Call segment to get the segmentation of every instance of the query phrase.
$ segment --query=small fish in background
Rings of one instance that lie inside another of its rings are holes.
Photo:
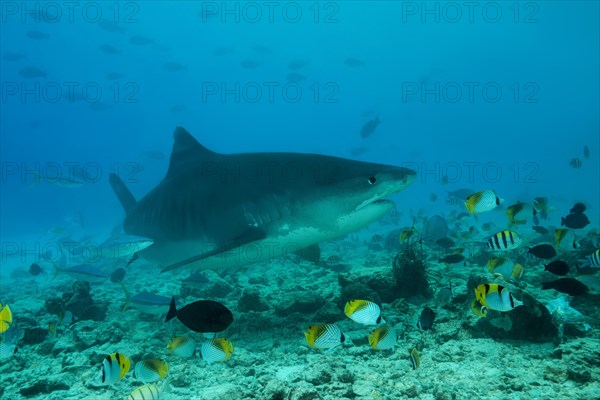
[[[583,150],[583,155],[585,159],[589,159],[590,155],[590,151],[587,145],[584,145]]]
[[[548,229],[542,226],[536,225],[537,226],[532,226],[532,229],[539,234],[544,235],[549,234],[550,232]]]
[[[113,46],[106,44],[98,46],[99,50],[106,54],[111,55],[121,55],[121,51]]]
[[[455,241],[448,237],[445,237],[438,239],[435,241],[436,245],[437,245],[444,249],[448,249],[456,245]]]
[[[582,203],[577,203],[570,209],[570,214],[565,217],[561,217],[561,226],[565,226],[572,229],[581,229],[590,224],[589,218],[584,213],[587,207]]]
[[[465,259],[464,255],[458,254],[452,254],[446,256],[439,260],[440,263],[444,263],[449,265],[456,264],[463,262]]]
[[[169,370],[168,363],[162,360],[156,359],[147,359],[140,361],[135,364],[134,373],[135,378],[145,383],[150,383],[158,381],[165,378],[168,374]]]
[[[470,307],[472,311],[477,317],[481,318],[485,318],[487,315],[487,307],[480,303],[477,299],[473,299],[471,303]]]
[[[172,300],[168,297],[146,292],[142,292],[131,297],[129,297],[129,293],[125,289],[126,298],[125,302],[121,307],[122,311],[124,311],[131,307],[148,314],[159,315],[165,315],[168,311]]]
[[[464,203],[464,200],[462,200],[459,198],[455,196],[448,196],[446,199],[446,204],[448,205],[455,206],[460,205]]]
[[[569,161],[569,164],[572,168],[577,169],[581,168],[582,166],[582,160],[576,157]]]
[[[229,54],[233,52],[233,48],[229,47],[218,47],[220,48],[216,48],[210,53],[214,56],[218,56],[217,57],[223,56]]]
[[[56,338],[58,334],[58,332],[56,326],[54,322],[50,322],[47,327],[47,328],[49,335],[50,338]]]
[[[533,247],[528,248],[527,253],[541,259],[550,259],[556,256],[557,252],[553,246],[549,244],[540,244]]]
[[[262,65],[262,63],[256,60],[252,59],[245,59],[241,61],[240,62],[240,66],[245,69],[254,69]]]
[[[137,46],[145,46],[154,43],[154,39],[139,35],[134,35],[130,37],[130,43]]]
[[[374,243],[381,243],[383,240],[383,236],[379,234],[374,234],[371,238],[371,242]]]
[[[117,80],[125,77],[126,75],[127,74],[116,72],[109,72],[105,75],[107,80]]]
[[[449,182],[449,177],[447,175],[443,175],[440,180],[440,184],[443,185],[447,185]]]
[[[562,250],[568,251],[572,251],[576,250],[581,247],[576,238],[575,234],[572,230],[565,228],[556,228],[554,234],[555,246]]]
[[[303,81],[306,80],[306,76],[296,72],[291,72],[286,75],[286,80],[293,83],[298,83]]]
[[[201,358],[209,364],[209,365],[215,362],[224,362],[230,359],[233,353],[234,349],[232,343],[225,338],[216,338],[209,341],[203,342],[200,347],[200,352]]]
[[[170,112],[175,113],[179,113],[185,110],[186,108],[186,106],[182,104],[178,104],[173,106],[169,109]]]
[[[518,280],[522,278],[523,274],[523,268],[521,264],[516,263],[511,260],[505,258],[499,257],[493,257],[488,260],[487,267],[488,271],[496,277],[500,277],[504,279]]]
[[[397,342],[397,335],[396,331],[392,328],[388,326],[384,326],[379,328],[372,331],[369,336],[368,339],[370,346],[375,350],[393,350]]]
[[[1,342],[0,343],[0,361],[3,361],[8,359],[12,357],[17,351],[17,345],[15,344],[3,341]]]
[[[475,293],[477,301],[482,305],[487,307],[489,309],[504,312],[509,311],[524,304],[520,300],[515,299],[506,287],[496,284],[489,283],[491,284],[481,284],[475,288]]]
[[[420,367],[420,354],[416,348],[414,348],[409,351],[411,365],[414,371]]]
[[[482,225],[482,229],[487,232],[487,231],[491,231],[495,226],[495,224],[491,222],[487,222],[483,224]]]
[[[2,56],[2,60],[10,62],[18,61],[27,58],[27,55],[23,53],[13,52],[4,52]]]
[[[90,283],[101,283],[105,281],[109,278],[109,274],[90,264],[80,264],[75,266],[64,268],[59,268],[57,264],[53,262],[52,264],[55,269],[55,273],[52,279],[55,279],[59,274],[63,274],[67,275],[76,280],[84,281]]]
[[[533,202],[533,206],[537,212],[538,212],[541,219],[543,220],[547,220],[548,218],[548,213],[549,209],[548,200],[546,197],[535,197]]]
[[[597,250],[591,254],[585,257],[584,265],[582,266],[586,267],[584,266],[592,267],[590,266],[596,267],[600,267],[600,249],[598,250]]]
[[[26,33],[26,36],[31,39],[36,40],[41,40],[50,38],[50,35],[44,33],[36,30],[31,30]]]
[[[429,200],[432,202],[436,202],[438,199],[438,195],[434,193],[430,193],[429,196]]]
[[[263,45],[254,45],[252,48],[253,51],[259,54],[265,55],[272,54],[273,52],[271,49]]]
[[[307,332],[304,332],[305,338],[309,346],[309,347],[317,349],[330,350],[339,346],[345,342],[345,336],[336,325],[330,324],[319,324],[317,325],[312,325],[308,327]]]
[[[556,275],[563,276],[568,274],[570,269],[568,264],[565,262],[561,260],[556,260],[546,265],[545,266],[544,270]]]
[[[118,268],[112,272],[110,276],[110,281],[114,283],[121,283],[124,279],[126,274],[126,270],[123,268]]]
[[[500,232],[499,232],[489,238],[486,243],[487,248],[493,251],[504,251],[513,250],[517,248],[522,244],[522,240],[517,233],[512,231],[505,230]]]
[[[110,20],[104,19],[100,19],[96,24],[99,28],[103,30],[108,32],[119,33],[124,33],[126,29],[122,27],[118,24]]]
[[[100,372],[101,383],[106,385],[110,385],[118,382],[126,375],[130,368],[130,360],[126,356],[121,353],[113,353],[107,356],[103,361]]]
[[[484,190],[473,194],[467,197],[464,203],[467,210],[470,214],[477,214],[490,211],[496,208],[502,203],[503,199],[498,197],[495,191],[491,190]]]
[[[587,286],[576,279],[572,278],[561,278],[556,280],[548,282],[542,282],[542,290],[554,289],[558,291],[572,296],[576,296],[587,295],[590,289]]]
[[[412,237],[417,237],[419,233],[416,228],[412,227],[407,227],[402,229],[401,229],[399,233],[399,243],[403,243],[409,241]]]
[[[164,69],[169,72],[179,72],[185,70],[187,70],[187,66],[185,66],[179,63],[175,62],[167,62],[163,64],[163,69]]]
[[[344,60],[344,64],[349,67],[353,68],[363,66],[365,65],[365,62],[356,58],[350,57],[349,57]]]
[[[310,64],[308,61],[302,60],[296,59],[298,60],[293,60],[288,63],[288,69],[293,70],[297,70],[305,67],[309,65]]]
[[[368,121],[362,126],[360,131],[360,135],[362,138],[366,138],[370,136],[376,129],[381,122],[381,121],[378,114],[374,119]]]
[[[19,75],[25,78],[42,78],[47,76],[46,72],[43,71],[35,67],[31,66],[27,66],[19,70]]]
[[[202,300],[191,303],[178,310],[176,308],[175,297],[171,299],[170,309],[164,322],[167,322],[174,318],[176,318],[192,331],[203,333],[213,333],[225,331],[230,326],[233,321],[233,315],[231,311],[221,303],[210,300]]]
[[[429,330],[433,327],[433,323],[435,319],[436,314],[435,313],[431,308],[427,307],[425,307],[422,311],[420,315],[419,319],[417,323],[417,327],[421,330],[425,331]]]
[[[191,357],[194,353],[196,349],[195,341],[191,338],[186,336],[178,336],[174,337],[168,342],[167,347],[169,355],[173,355],[179,357],[186,358]]]
[[[368,300],[353,300],[348,301],[345,305],[344,312],[347,317],[360,324],[367,325],[376,325],[385,321],[381,318],[381,308],[375,303]]]
[[[3,309],[1,302],[0,304],[0,333],[2,333],[8,330],[11,326],[13,322],[13,315],[11,309],[8,305],[5,305]]]
[[[157,384],[146,384],[132,391],[127,398],[127,400],[159,400],[161,392]]]
[[[440,288],[436,294],[434,301],[435,306],[439,308],[444,306],[450,303],[452,299],[453,295],[452,287],[450,282],[449,286],[447,286]]]
[[[519,225],[527,223],[531,218],[535,223],[535,221],[539,222],[537,219],[537,212],[533,205],[527,204],[523,202],[519,202],[508,207],[505,214],[509,221],[509,225]]]
[[[40,265],[36,263],[32,263],[29,268],[29,272],[32,276],[36,276],[44,272],[43,268]]]

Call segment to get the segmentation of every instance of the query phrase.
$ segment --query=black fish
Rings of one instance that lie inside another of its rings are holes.
[[[38,275],[43,272],[43,269],[36,263],[32,263],[29,268],[29,273],[34,276]]]
[[[449,264],[456,264],[461,262],[465,260],[465,257],[459,254],[451,254],[439,260],[439,262],[441,262]]]
[[[589,288],[585,285],[579,281],[573,278],[561,278],[556,280],[548,282],[542,282],[542,290],[554,289],[562,293],[565,293],[574,296],[584,295],[588,293]]]
[[[550,263],[545,266],[545,271],[551,272],[552,273],[556,275],[562,276],[566,275],[569,271],[569,267],[567,263],[563,261],[559,260],[557,260]]]
[[[536,231],[538,233],[544,235],[549,233],[549,230],[546,228],[542,226],[533,226],[532,229]]]
[[[431,308],[427,307],[422,310],[418,323],[417,321],[417,327],[425,331],[431,329],[435,318],[435,313]]]
[[[567,216],[562,218],[561,219],[561,226],[566,226],[572,229],[581,229],[590,223],[589,219],[585,214],[581,213],[572,213]]]
[[[375,119],[367,121],[362,127],[360,132],[361,138],[365,138],[369,136],[374,132],[377,127],[381,122],[379,118],[379,116],[378,115]]]
[[[573,214],[580,214],[586,211],[586,207],[584,203],[578,202],[570,209],[570,213]]]
[[[126,273],[125,269],[121,268],[117,268],[111,275],[110,278],[111,282],[116,283],[118,283],[122,282],[124,278]]]
[[[443,237],[435,241],[435,243],[439,246],[443,248],[449,248],[455,245],[455,242],[451,239],[447,237]]]
[[[533,255],[536,257],[543,259],[550,259],[556,256],[556,251],[552,245],[548,244],[541,244],[536,246],[529,248],[528,253]]]
[[[174,296],[171,301],[170,308],[165,320],[167,322],[176,317],[186,326],[193,331],[204,333],[208,333],[221,332],[227,329],[233,321],[233,315],[231,311],[221,303],[210,300],[202,300],[191,303],[178,310],[177,311]]]

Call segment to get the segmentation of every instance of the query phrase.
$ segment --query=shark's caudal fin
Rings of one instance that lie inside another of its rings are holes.
[[[109,177],[109,182],[113,190],[118,198],[126,213],[128,213],[137,205],[137,201],[126,186],[124,182],[120,179],[121,178],[112,172]]]

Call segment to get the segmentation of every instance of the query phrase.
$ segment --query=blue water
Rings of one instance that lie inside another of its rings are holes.
[[[21,60],[2,62],[1,156],[2,160],[1,223],[2,239],[36,236],[45,228],[61,225],[70,214],[84,215],[86,226],[104,230],[119,222],[123,214],[106,181],[109,171],[131,173],[131,189],[138,198],[155,185],[166,172],[174,126],[184,126],[207,147],[223,152],[282,151],[312,152],[350,157],[350,149],[363,146],[368,149],[359,159],[429,169],[410,190],[397,196],[399,210],[425,208],[427,213],[445,212],[445,191],[466,187],[476,190],[492,188],[509,202],[547,195],[560,213],[566,213],[574,201],[585,201],[592,223],[599,223],[599,31],[597,2],[481,3],[470,17],[468,8],[457,3],[386,2],[278,3],[271,16],[263,3],[227,3],[228,14],[220,2],[175,2],[83,3],[71,10],[66,5],[2,2],[1,51],[24,54]],[[43,175],[68,174],[68,163],[80,163],[88,174],[84,187],[66,188],[44,182],[32,187],[34,169]],[[307,78],[283,92],[291,60],[304,60],[308,64],[296,71]],[[383,123],[365,140],[358,135],[362,124],[378,115]],[[25,78],[18,72],[29,65],[45,72],[47,77]],[[129,39],[136,34],[153,40],[147,45],[133,45]],[[186,68],[172,73],[162,66],[173,61]],[[76,101],[56,100],[58,90],[66,98],[73,86]],[[157,160],[143,154],[149,150],[162,152],[166,158]],[[445,172],[456,180],[443,187],[438,181]],[[352,68],[343,63],[349,56],[365,63]],[[105,54],[100,45],[113,45],[121,54]],[[569,161],[576,157],[584,161],[581,169],[570,168]],[[35,30],[49,36],[33,40],[26,33]],[[222,87],[234,90],[239,83],[239,96],[221,93]],[[240,66],[244,59],[261,64],[251,69]],[[115,80],[106,79],[108,71],[125,75]],[[429,202],[431,192],[439,194],[438,202]],[[584,145],[591,151],[589,160],[582,155]],[[231,50],[222,55],[212,55],[219,48]],[[170,110],[175,105],[185,106],[179,113]],[[252,48],[259,45],[269,50],[261,53]],[[256,87],[263,92],[256,102]],[[270,100],[268,87],[275,88]]]

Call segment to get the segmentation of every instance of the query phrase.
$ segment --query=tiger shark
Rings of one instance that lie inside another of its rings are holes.
[[[394,207],[394,203],[386,198],[406,188],[415,180],[416,172],[407,168],[359,161],[323,155],[296,153],[260,153],[222,154],[207,149],[182,127],[176,127],[174,134],[174,142],[167,174],[159,184],[138,201],[118,176],[111,173],[110,184],[126,213],[123,226],[126,233],[149,238],[154,242],[136,255],[158,264],[162,272],[173,270],[186,266],[193,269],[209,269],[226,268],[273,259],[335,239],[366,226],[384,215]]]

